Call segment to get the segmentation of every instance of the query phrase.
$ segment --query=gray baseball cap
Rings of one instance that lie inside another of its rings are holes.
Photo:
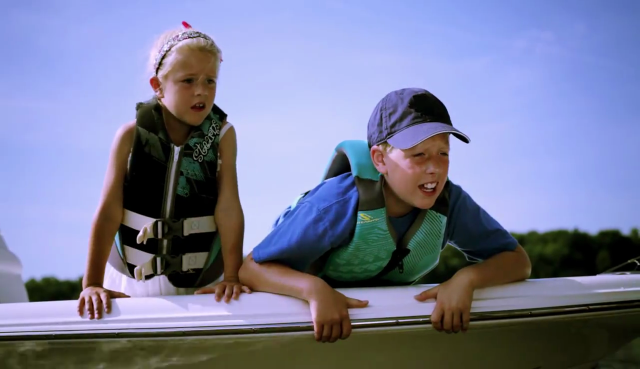
[[[469,137],[457,129],[453,127],[447,108],[438,98],[425,89],[417,88],[405,88],[388,93],[375,107],[368,124],[367,136],[369,146],[373,146],[386,141],[394,147],[401,149],[408,149],[438,134],[445,133],[450,133],[465,143],[470,143]]]

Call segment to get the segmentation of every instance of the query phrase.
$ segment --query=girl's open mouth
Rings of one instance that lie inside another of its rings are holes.
[[[205,104],[203,103],[197,103],[192,106],[191,109],[197,112],[200,112],[204,110],[205,108]]]

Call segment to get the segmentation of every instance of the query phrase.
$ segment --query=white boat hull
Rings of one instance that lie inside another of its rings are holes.
[[[22,277],[22,264],[18,257],[12,252],[10,250],[1,234],[0,235],[0,304],[6,303],[27,302],[29,301],[28,295]]]
[[[534,280],[477,291],[474,297],[471,328],[467,333],[448,334],[435,331],[428,321],[434,302],[418,303],[412,296],[430,286],[342,290],[349,296],[368,299],[371,307],[351,310],[354,328],[351,337],[343,341],[322,344],[314,341],[308,308],[305,302],[283,296],[261,293],[245,295],[229,304],[216,303],[211,296],[179,296],[115,300],[113,313],[98,322],[76,316],[74,301],[0,305],[0,356],[4,368],[50,367],[133,368],[343,368],[503,368],[544,369],[588,368],[640,335],[640,275],[603,275],[592,277]]]

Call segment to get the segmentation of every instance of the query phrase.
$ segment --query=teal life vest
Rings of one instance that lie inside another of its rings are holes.
[[[217,172],[218,168],[218,150],[222,125],[227,116],[216,104],[200,126],[195,127],[186,143],[181,146],[174,146],[165,128],[161,106],[155,98],[150,101],[137,104],[135,133],[123,189],[123,219],[116,235],[109,259],[110,265],[125,275],[138,280],[147,280],[159,275],[166,275],[173,286],[183,288],[192,288],[207,285],[219,277],[223,271],[220,240],[214,218],[214,214],[218,198]]]
[[[371,161],[370,150],[366,141],[350,140],[342,142],[337,146],[322,179],[326,180],[350,171],[354,177],[359,197],[356,228],[351,241],[347,245],[330,251],[312,266],[316,274],[326,280],[334,287],[400,285],[414,283],[435,268],[439,262],[440,253],[444,244],[449,204],[449,181],[432,208],[427,210],[420,210],[415,220],[401,240],[398,238],[388,219],[383,190],[384,177],[379,173]],[[306,193],[296,199],[293,206],[304,197]]]

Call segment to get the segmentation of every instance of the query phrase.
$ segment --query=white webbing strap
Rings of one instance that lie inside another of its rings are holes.
[[[137,244],[143,243],[146,244],[147,239],[154,237],[153,227],[156,219],[145,216],[126,209],[124,209],[123,214],[122,224],[139,231],[137,238]],[[217,230],[214,216],[205,216],[203,217],[185,218],[183,222],[183,235],[187,236],[191,234],[213,232]],[[163,220],[156,220],[160,222]]]
[[[222,127],[220,134],[220,143],[222,139],[222,138],[229,128],[232,127],[232,124],[228,122]],[[217,169],[216,173],[218,173],[220,171],[222,162],[222,157],[221,159],[220,154],[218,151]]]
[[[157,260],[154,255],[126,245],[123,246],[123,251],[127,262],[137,266],[134,270],[134,278],[138,281],[144,281],[147,274],[153,273],[153,263]],[[181,258],[182,262],[181,269],[184,272],[194,269],[201,269],[205,266],[209,252],[198,252],[196,253],[189,253],[183,254]]]

